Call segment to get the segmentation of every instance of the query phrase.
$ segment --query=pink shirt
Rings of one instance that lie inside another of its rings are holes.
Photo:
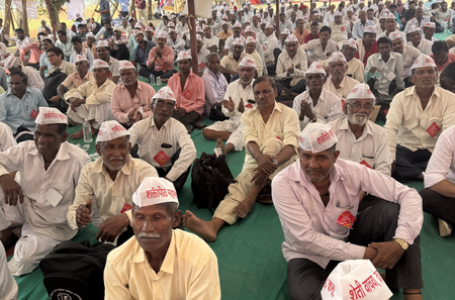
[[[194,111],[202,115],[205,102],[205,89],[203,80],[199,76],[195,75],[191,70],[190,74],[187,79],[183,91],[181,90],[180,72],[173,75],[168,81],[168,85],[173,91],[177,101],[177,107],[181,107],[188,113]]]
[[[35,42],[23,47],[20,51],[20,58],[21,62],[25,63],[25,54],[30,51],[30,55],[28,63],[35,64],[40,62],[40,57],[43,52],[44,54],[44,50],[39,49],[38,44]]]
[[[155,47],[150,51],[148,59],[146,63],[147,67],[151,68],[154,63],[155,65],[155,71],[162,71],[164,72],[172,70],[174,67],[174,52],[172,48],[166,45],[165,45],[163,50],[162,51],[162,56],[160,59],[158,56],[155,60],[155,53],[159,46]]]
[[[325,268],[330,260],[341,261],[352,259],[363,259],[366,247],[345,242],[351,230],[336,222],[341,214],[351,214],[356,217],[358,211],[360,191],[364,191],[388,201],[400,204],[398,223],[394,238],[399,238],[412,245],[415,239],[419,235],[423,222],[422,200],[417,191],[397,182],[393,178],[385,176],[358,163],[345,160],[339,158],[329,174],[331,183],[329,188],[330,200],[325,207],[316,188],[307,178],[303,172],[299,160],[289,167],[280,172],[272,181],[272,198],[280,219],[286,241],[281,245],[284,256],[287,261],[296,258],[306,258]],[[354,222],[352,228],[359,226]]]
[[[136,92],[136,96],[132,99],[130,94],[128,90],[122,82],[114,88],[112,92],[111,103],[111,108],[113,117],[119,122],[123,124],[132,125],[128,117],[128,113],[135,108],[142,107],[143,112],[142,115],[143,119],[144,119],[152,115],[151,107],[151,99],[155,93],[154,88],[147,84],[138,80],[137,82],[138,84]]]

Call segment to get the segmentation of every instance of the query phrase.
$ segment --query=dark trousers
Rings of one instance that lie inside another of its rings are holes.
[[[193,111],[193,112],[186,113],[182,118],[175,110],[172,117],[178,120],[186,127],[189,125],[193,125],[194,127],[194,123],[195,123],[199,120],[200,116],[197,112]]]
[[[125,45],[119,45],[118,50],[112,50],[110,55],[118,60],[129,60],[130,57],[130,53],[128,47]]]
[[[150,76],[150,74],[152,74],[156,77],[161,77],[161,79],[165,79],[169,78],[174,74],[178,72],[174,69],[165,72],[161,71],[155,71],[154,67],[151,68],[141,67],[139,71],[139,74],[144,77],[149,78]]]
[[[304,92],[306,88],[306,83],[304,79],[300,80],[295,86],[291,87],[290,84],[292,80],[293,79],[286,79],[284,80],[275,80],[279,96],[281,95],[282,91],[285,91],[286,95],[289,96],[293,93],[295,93],[299,94]]]
[[[455,213],[454,215],[455,207],[455,198],[447,197],[440,194],[430,189],[422,189],[419,193],[422,198],[423,206],[423,210],[437,218],[445,221],[449,224],[455,229]]]
[[[179,148],[175,154],[170,158],[170,161],[172,165],[168,170],[165,170],[161,168],[156,168],[157,171],[159,176],[160,177],[165,178],[169,172],[172,168],[172,167],[179,157],[180,156],[181,148]],[[190,166],[185,172],[180,175],[180,177],[173,182],[175,188],[178,193],[182,188],[186,181],[190,171],[191,167],[191,164]]]
[[[417,179],[420,174],[425,171],[429,160],[431,156],[431,152],[425,149],[421,149],[414,152],[397,144],[396,153],[395,172],[391,175],[397,180],[403,182],[414,179]]]
[[[21,126],[17,128],[16,134],[14,134],[14,136],[16,140],[17,143],[24,142],[22,141],[34,140],[34,136],[33,132],[29,131],[30,130],[23,126]]]
[[[365,246],[373,242],[392,241],[397,227],[400,205],[390,202],[372,196],[366,201],[360,201],[359,210],[355,223],[348,238],[349,243]],[[289,296],[291,300],[317,300],[321,299],[320,292],[327,278],[339,262],[331,260],[325,270],[317,264],[307,259],[293,259],[288,262],[287,271]],[[395,289],[419,289],[423,288],[423,282],[421,272],[420,238],[418,236],[403,255],[394,268],[390,270],[386,270],[386,282],[389,287]]]

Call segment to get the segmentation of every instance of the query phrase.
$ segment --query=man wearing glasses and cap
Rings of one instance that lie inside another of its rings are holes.
[[[146,177],[158,177],[157,170],[142,160],[133,158],[130,154],[130,133],[115,120],[103,122],[96,140],[96,149],[100,157],[95,161],[88,164],[83,168],[76,188],[74,201],[68,209],[66,214],[69,226],[75,230],[84,228],[89,222],[98,227],[96,238],[103,242],[117,242],[117,238],[131,222],[132,195]],[[132,235],[126,233],[128,238]],[[118,242],[123,242],[125,238]]]
[[[287,272],[288,287],[290,299],[320,299],[320,292],[328,276],[340,261],[355,259],[370,259],[375,267],[386,271],[386,283],[390,288],[404,289],[404,300],[421,300],[422,277],[419,233],[423,223],[422,200],[415,190],[399,184],[393,179],[358,163],[340,159],[340,151],[336,150],[338,140],[331,126],[323,123],[311,123],[299,134],[299,160],[278,174],[272,181],[272,195],[275,207],[280,219],[285,238],[282,248],[283,254],[288,263]],[[386,200],[360,201],[360,196],[364,191]]]
[[[324,85],[324,88],[338,96],[338,97],[344,101],[355,85],[359,83],[357,80],[351,78],[346,75],[347,69],[347,62],[345,56],[340,52],[335,52],[328,58],[328,70],[330,75],[327,79]]]
[[[10,148],[5,152],[0,153],[0,183],[4,196],[3,207],[7,221],[22,224],[21,236],[16,244],[13,258],[8,265],[13,274],[18,276],[30,273],[38,266],[40,261],[58,244],[66,240],[73,238],[77,231],[70,228],[64,215],[74,199],[74,191],[78,182],[80,173],[83,167],[90,162],[90,158],[85,151],[67,142],[67,117],[55,108],[40,107],[36,122],[36,128],[34,134],[34,141],[27,141]],[[20,171],[19,185],[10,174],[14,171]]]
[[[179,205],[177,194],[172,183],[163,178],[152,178],[146,178],[133,195],[132,222],[134,236],[121,246],[109,253],[104,273],[105,291],[105,299],[140,299],[144,297],[151,299],[161,298],[166,299],[181,299],[220,300],[221,296],[217,257],[211,248],[200,238],[190,233],[174,228],[178,225],[182,216],[178,209]]]
[[[158,172],[159,176],[165,178],[174,184],[175,189],[179,192],[185,183],[192,163],[196,157],[196,148],[184,125],[172,117],[176,103],[176,99],[172,90],[167,86],[162,88],[153,96],[151,107],[154,116],[149,117],[134,124],[129,130],[131,136],[130,143],[133,148],[136,144],[140,147],[138,153],[139,157],[155,167]]]
[[[152,115],[150,101],[155,93],[154,88],[148,84],[145,83],[138,80],[138,73],[135,66],[129,61],[124,60],[119,62],[120,77],[122,82],[115,87],[112,92],[111,105],[112,114],[113,118],[127,128],[131,127],[136,122]]]

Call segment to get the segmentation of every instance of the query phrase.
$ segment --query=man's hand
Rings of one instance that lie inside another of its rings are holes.
[[[375,248],[367,247],[365,250],[364,256],[363,259],[367,259],[371,261],[375,258],[378,252]]]
[[[294,66],[293,63],[291,67],[287,69],[287,74],[290,74],[288,75],[293,74],[294,70]]]
[[[185,116],[186,114],[186,110],[181,107],[178,107],[176,110],[176,111],[180,116],[181,117]]]
[[[80,204],[76,211],[76,220],[77,224],[84,226],[91,222],[92,201],[93,200],[90,200],[85,204]]]
[[[229,97],[229,100],[225,100],[225,99],[221,101],[221,103],[223,106],[223,107],[227,109],[231,112],[233,112],[235,108],[235,104],[232,99],[233,98]]]
[[[245,109],[244,105],[243,98],[241,98],[239,103],[238,110],[240,113],[243,113]]]
[[[253,170],[254,174],[254,175],[251,181],[256,186],[260,187],[264,187],[267,183],[269,176],[269,175],[262,170],[258,167]]]
[[[75,108],[85,103],[87,101],[84,99],[76,98],[75,100],[71,102],[71,109],[76,112],[76,109]]]
[[[129,220],[126,214],[121,214],[109,218],[102,223],[99,227],[96,237],[96,239],[102,242],[114,242],[117,236],[119,236],[127,225],[129,225]]]
[[[302,100],[301,107],[301,115],[304,116],[308,117],[310,120],[314,118],[315,116],[310,105],[310,103],[304,100]]]
[[[155,54],[155,58],[159,57],[160,59],[162,56],[162,52],[160,47],[156,47]]]
[[[61,98],[59,95],[56,95],[52,97],[48,100],[51,102],[56,102],[62,99]]]
[[[16,206],[17,204],[18,199],[20,203],[24,203],[23,202],[24,195],[23,195],[21,186],[14,180],[14,177],[9,174],[6,174],[0,177],[0,183],[2,191],[3,191],[5,204],[9,204],[11,206]]]
[[[276,170],[276,166],[274,165],[270,159],[270,157],[266,155],[263,155],[257,159],[258,166],[257,170],[258,169],[262,171],[269,176],[270,175]]]
[[[372,261],[373,265],[377,268],[380,268],[384,270],[388,269],[392,269],[401,258],[405,251],[402,248],[396,241],[390,241],[386,242],[373,243],[369,245],[369,247],[376,249],[378,253]]]
[[[128,114],[128,118],[130,122],[134,122],[138,120],[137,119],[138,108],[135,108],[131,110]]]
[[[374,74],[377,70],[377,68],[375,67],[371,67],[373,68],[370,68],[369,72],[372,74]]]

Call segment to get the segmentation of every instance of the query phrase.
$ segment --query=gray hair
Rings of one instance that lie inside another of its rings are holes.
[[[215,52],[212,52],[206,56],[206,58],[207,62],[208,62],[215,57],[217,57],[220,61],[220,56],[219,54]]]

